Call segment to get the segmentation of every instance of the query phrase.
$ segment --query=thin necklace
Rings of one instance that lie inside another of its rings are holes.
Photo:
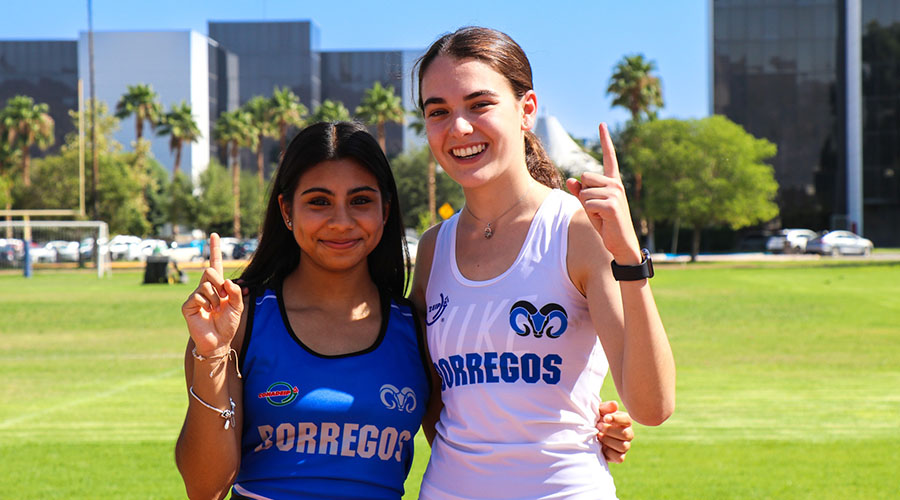
[[[479,223],[486,224],[483,230],[484,238],[489,239],[494,235],[493,223],[497,221],[512,210],[514,208],[520,204],[530,191],[531,185],[528,188],[516,202],[491,221],[486,222],[476,216],[469,208],[467,204],[464,205],[465,210]]]

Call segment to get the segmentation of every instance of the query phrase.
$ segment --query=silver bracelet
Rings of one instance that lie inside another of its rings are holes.
[[[222,410],[207,403],[197,396],[193,390],[193,386],[190,386],[189,391],[190,395],[205,407],[218,413],[225,420],[224,429],[228,430],[230,426],[236,426],[235,417],[235,403],[229,396],[229,400],[231,408],[229,409]]]

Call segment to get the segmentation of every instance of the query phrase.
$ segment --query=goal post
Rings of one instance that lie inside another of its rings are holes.
[[[98,279],[111,272],[108,245],[109,238],[107,222],[99,221],[46,220],[31,221],[28,216],[23,220],[0,220],[0,269],[14,269],[21,268],[25,277],[30,276],[32,269],[83,268],[95,266]]]

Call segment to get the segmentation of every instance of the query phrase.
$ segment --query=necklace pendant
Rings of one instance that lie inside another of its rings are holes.
[[[485,226],[484,231],[484,238],[486,239],[490,239],[493,235],[493,231],[490,223]]]

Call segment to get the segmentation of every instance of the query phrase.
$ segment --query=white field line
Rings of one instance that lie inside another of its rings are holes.
[[[0,429],[6,429],[27,421],[41,417],[87,403],[91,403],[130,390],[135,387],[160,380],[177,374],[183,372],[182,367],[161,372],[157,374],[132,380],[122,384],[118,384],[115,388],[76,399],[70,400],[64,403],[33,412],[17,416],[0,422]]]

